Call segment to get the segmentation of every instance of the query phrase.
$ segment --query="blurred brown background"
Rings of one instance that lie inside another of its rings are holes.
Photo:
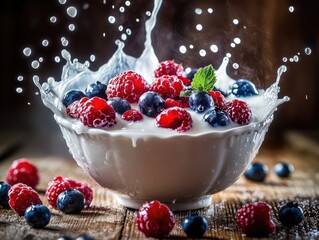
[[[163,5],[159,12],[158,21],[153,34],[154,49],[160,60],[173,59],[177,62],[182,62],[184,66],[200,67],[211,63],[216,69],[227,52],[232,54],[231,63],[239,63],[240,68],[236,70],[229,65],[229,73],[234,79],[245,78],[251,80],[261,87],[265,88],[275,81],[277,68],[284,63],[282,59],[286,56],[288,70],[281,79],[281,96],[287,95],[291,98],[290,102],[280,107],[266,139],[269,144],[282,142],[286,132],[292,130],[318,132],[318,120],[319,40],[319,23],[314,0],[262,0],[258,1],[250,0],[235,1],[209,0],[190,1],[185,0],[175,1],[163,0]],[[131,29],[132,33],[126,41],[125,52],[138,57],[142,52],[145,35],[144,22],[149,18],[144,12],[152,10],[154,1],[132,0],[129,7],[124,1],[98,0],[69,0],[63,5],[56,0],[49,1],[33,0],[1,0],[0,11],[1,36],[0,40],[1,56],[1,86],[0,101],[1,107],[0,122],[1,144],[7,144],[18,137],[25,143],[36,145],[32,153],[68,155],[62,137],[50,111],[44,107],[39,97],[35,94],[37,90],[32,81],[32,76],[37,73],[43,82],[50,76],[59,78],[64,61],[58,64],[52,60],[61,52],[61,37],[66,37],[69,41],[67,48],[73,56],[84,62],[92,54],[96,54],[96,60],[90,66],[95,70],[109,59],[116,49],[114,42],[123,33],[118,30],[119,25]],[[30,67],[31,60],[43,57],[45,62],[36,71]],[[67,6],[75,6],[79,11],[74,19],[65,14]],[[32,48],[33,52],[30,58],[23,57],[22,50],[27,46]],[[178,49],[180,45],[188,46],[194,44],[194,49],[188,49],[186,54],[181,54]],[[241,43],[234,48],[229,46],[235,37],[240,37]],[[208,49],[212,43],[219,47],[218,53],[213,53]],[[204,57],[199,57],[198,52],[202,47],[208,54]],[[75,24],[76,29],[73,33],[67,29],[70,23]],[[40,42],[47,38],[50,43],[48,47],[43,47]],[[313,51],[308,57],[304,52],[305,47],[310,47]],[[298,55],[300,62],[288,62],[294,55]],[[110,24],[108,20],[109,15],[116,17],[116,23]],[[48,20],[53,15],[59,19],[54,25]],[[203,25],[203,31],[197,31],[195,27],[199,23]],[[200,8],[203,12],[199,15],[194,13],[194,8]],[[16,87],[22,87],[23,93],[16,93]],[[21,82],[16,79],[20,74],[25,78]],[[120,6],[126,7],[123,15],[119,10]],[[239,25],[233,24],[233,19],[239,19]],[[214,10],[210,15],[207,11],[208,7]],[[294,6],[294,12],[289,11],[290,6]],[[136,22],[137,17],[140,21]]]

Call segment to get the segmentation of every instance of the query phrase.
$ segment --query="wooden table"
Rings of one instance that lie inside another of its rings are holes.
[[[271,205],[273,209],[274,220],[277,225],[277,232],[270,238],[293,239],[319,239],[319,161],[318,156],[302,152],[293,151],[288,147],[274,150],[272,149],[262,148],[254,161],[266,162],[271,172],[264,183],[253,183],[242,177],[232,186],[212,197],[212,204],[210,208],[193,211],[175,213],[176,224],[169,238],[177,239],[186,238],[181,228],[181,222],[187,215],[197,212],[207,218],[209,222],[209,228],[204,238],[221,239],[249,239],[239,233],[235,221],[235,215],[238,209],[248,202],[264,201]],[[41,180],[37,189],[45,205],[49,206],[44,195],[48,182],[57,175],[76,179],[90,184],[94,191],[94,199],[90,208],[85,210],[80,215],[66,215],[52,208],[52,217],[48,226],[43,229],[33,229],[26,224],[24,218],[16,215],[12,210],[0,209],[0,239],[56,239],[60,236],[65,235],[75,238],[81,234],[88,234],[97,239],[145,239],[144,235],[139,232],[135,225],[136,212],[125,208],[119,205],[110,192],[100,187],[84,174],[72,159],[45,156],[28,158],[39,168]],[[305,219],[300,225],[289,230],[281,226],[277,219],[279,207],[289,201],[297,201],[303,209],[305,214]],[[281,179],[276,176],[273,171],[274,164],[280,161],[291,162],[295,167],[295,173],[289,179]],[[8,168],[16,157],[16,155],[0,161],[0,179],[3,180]],[[29,157],[21,155],[17,157]]]

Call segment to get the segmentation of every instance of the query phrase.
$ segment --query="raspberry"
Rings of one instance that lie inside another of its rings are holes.
[[[221,93],[222,92],[216,91],[212,91],[208,92],[210,96],[212,96],[214,102],[214,106],[220,109],[221,110],[223,110],[225,108],[226,102],[227,102],[225,98]]]
[[[153,201],[144,204],[139,210],[137,214],[136,224],[139,230],[144,233],[146,237],[161,238],[166,236],[170,233],[174,226],[175,222],[174,215],[166,205],[161,203],[157,201]]]
[[[8,193],[9,199],[9,204],[12,209],[20,216],[24,215],[26,209],[30,206],[36,204],[42,204],[42,202],[38,194],[34,189],[27,185],[23,183],[18,183],[14,185],[13,185],[9,191]]]
[[[122,118],[123,119],[127,121],[132,121],[134,122],[139,121],[143,119],[143,117],[142,113],[137,110],[133,109],[131,109],[127,111],[121,116]]]
[[[165,110],[156,117],[156,124],[158,127],[169,128],[173,129],[178,132],[184,132],[188,130],[192,127],[192,119],[190,114],[185,109],[178,107],[174,107]]]
[[[244,205],[241,209],[238,210],[236,217],[236,221],[238,226],[242,233],[246,234],[247,236],[256,237],[265,237],[274,232],[276,228],[276,226],[270,217],[271,207],[267,204],[263,202],[255,202],[257,203],[252,203]]]
[[[225,110],[227,114],[228,114],[232,121],[241,125],[245,125],[249,124],[252,120],[252,112],[247,103],[243,101],[238,99],[234,99],[233,101],[229,102],[225,105]]]
[[[87,97],[83,97],[82,99],[75,101],[67,107],[66,112],[68,115],[69,116],[72,118],[78,119],[82,110],[83,105],[89,98]]]
[[[138,100],[141,95],[148,90],[148,88],[146,84],[141,75],[138,74],[132,71],[126,71],[117,75],[109,81],[106,92],[108,99],[115,97],[119,97],[124,99],[128,101],[130,103],[137,103]]]
[[[170,98],[174,98],[179,97],[180,93],[184,88],[183,82],[176,76],[163,75],[155,79],[152,83],[149,88],[149,90],[155,92],[159,94],[165,99]]]
[[[92,190],[87,184],[79,182],[75,180],[61,177],[62,176],[58,176],[53,179],[53,180],[49,182],[48,187],[46,193],[46,197],[49,203],[52,207],[57,208],[57,199],[60,193],[61,193],[66,190],[72,189],[76,189],[80,191],[83,195],[85,199],[85,206],[87,207],[91,204],[93,197],[93,192]]]
[[[9,185],[13,185],[17,183],[23,183],[33,188],[37,187],[36,186],[39,182],[39,176],[37,167],[27,159],[23,158],[21,159],[15,160],[12,165],[8,170],[6,177],[6,180]]]
[[[171,98],[167,98],[165,101],[165,108],[168,109],[166,108],[179,107],[183,107],[182,103],[179,101]]]
[[[97,128],[102,127],[113,127],[116,123],[116,119],[115,121],[116,115],[115,111],[107,102],[107,101],[101,98],[97,97],[94,97],[84,102],[82,106],[79,118],[80,120],[85,126]]]

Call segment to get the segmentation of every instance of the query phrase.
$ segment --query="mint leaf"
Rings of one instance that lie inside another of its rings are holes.
[[[192,90],[184,90],[180,92],[180,97],[190,97],[193,92]]]
[[[212,90],[214,85],[216,82],[216,77],[214,68],[210,65],[207,66],[203,68],[200,68],[194,76],[192,83],[192,85],[191,85],[193,90],[205,91],[208,92]]]

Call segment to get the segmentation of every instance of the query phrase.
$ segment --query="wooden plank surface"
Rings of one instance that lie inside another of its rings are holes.
[[[204,238],[221,239],[250,239],[239,234],[235,221],[235,215],[238,209],[248,202],[265,201],[272,206],[274,219],[277,225],[277,232],[269,238],[288,238],[293,239],[297,237],[305,239],[319,239],[319,161],[317,156],[301,152],[294,152],[289,149],[273,150],[262,149],[254,161],[266,162],[271,172],[264,183],[255,183],[248,181],[242,177],[231,187],[213,196],[211,207],[195,211],[188,211],[175,213],[177,223],[169,237],[175,239],[186,238],[181,228],[181,222],[188,215],[195,212],[203,215],[209,220],[209,229]],[[116,202],[112,193],[100,187],[84,174],[72,159],[64,159],[52,157],[44,157],[42,158],[29,158],[39,168],[41,181],[37,188],[45,205],[49,206],[44,196],[48,182],[57,175],[76,179],[88,183],[93,187],[94,195],[92,206],[78,215],[66,215],[52,208],[52,216],[50,224],[45,229],[33,229],[26,224],[24,218],[16,215],[12,210],[0,209],[0,239],[56,239],[60,236],[65,235],[75,238],[81,234],[88,234],[97,239],[146,239],[137,229],[135,224],[136,212],[122,207]],[[298,201],[305,213],[305,218],[301,225],[289,230],[283,228],[277,220],[279,207],[289,201]],[[293,163],[295,167],[295,171],[291,178],[283,179],[276,177],[272,170],[275,163],[282,161]],[[0,162],[0,179],[3,180],[7,170],[14,159],[10,158],[5,161]]]

